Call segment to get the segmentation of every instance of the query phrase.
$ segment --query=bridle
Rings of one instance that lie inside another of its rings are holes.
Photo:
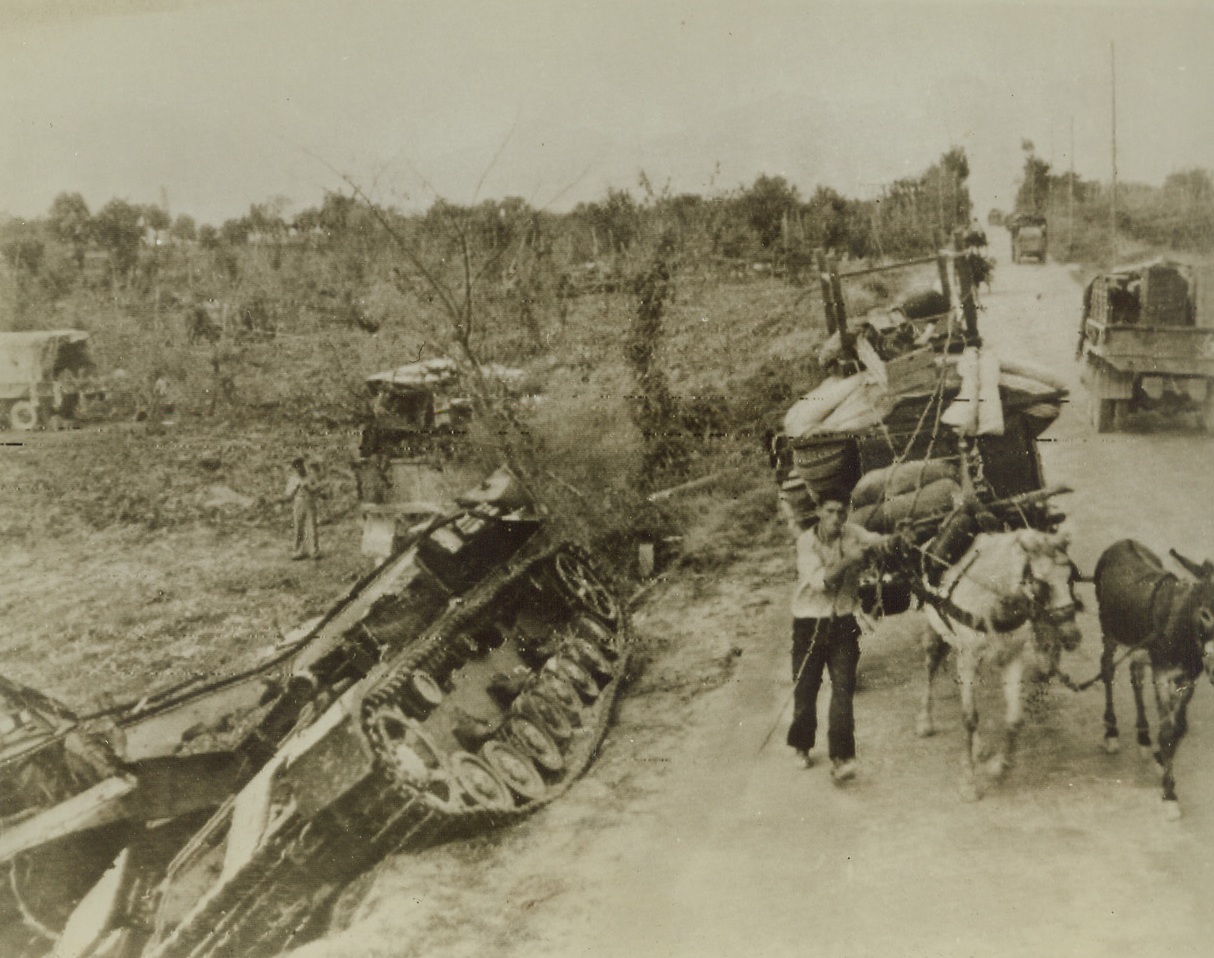
[[[921,584],[922,598],[934,607],[946,624],[952,619],[969,628],[983,632],[989,631],[986,622],[952,602],[952,594],[962,580],[966,580],[993,595],[997,601],[1014,601],[1019,597],[1026,599],[1029,605],[1026,621],[1057,627],[1072,622],[1083,606],[1074,592],[1075,568],[1073,563],[1069,563],[1072,573],[1068,581],[1068,602],[1057,605],[1047,605],[1048,600],[1055,590],[1049,581],[1033,574],[1031,556],[1026,558],[1019,587],[1009,594],[969,575],[970,568],[980,557],[975,553],[960,570],[943,595]],[[1034,629],[1034,645],[1041,649],[1042,643],[1039,634]],[[1214,625],[1214,615],[1210,620]]]

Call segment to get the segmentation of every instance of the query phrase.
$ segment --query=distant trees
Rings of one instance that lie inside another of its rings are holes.
[[[86,249],[92,233],[93,224],[89,208],[80,193],[61,193],[55,197],[48,214],[48,225],[52,235],[58,240],[71,248],[73,257],[78,267],[83,270]]]
[[[797,190],[781,176],[760,175],[750,188],[741,193],[737,201],[741,212],[747,224],[755,234],[761,247],[770,248],[782,237],[784,226],[790,213],[795,215],[801,205]]]
[[[1015,207],[1017,211],[1024,212],[1040,213],[1045,211],[1050,201],[1052,178],[1050,172],[1051,168],[1049,163],[1039,158],[1033,150],[1031,142],[1025,141],[1029,147],[1025,157],[1023,177],[1016,196]]]
[[[113,199],[100,209],[93,221],[93,235],[99,245],[109,253],[113,269],[119,276],[128,276],[136,264],[143,233],[141,209],[121,199]]]
[[[28,228],[7,230],[7,234],[0,242],[0,251],[11,267],[19,274],[24,273],[35,278],[39,273],[45,260],[46,249],[45,243]]]
[[[1034,153],[1031,140],[1022,142],[1025,153],[1023,177],[1016,195],[1016,211],[1045,214],[1053,227],[1051,249],[1061,258],[1093,260],[1118,256],[1111,220],[1112,206],[1109,184],[1085,179],[1073,173],[1054,174],[1050,165]],[[1214,248],[1214,179],[1209,169],[1193,168],[1172,172],[1161,186],[1122,182],[1117,187],[1117,233],[1155,247],[1202,251]]]
[[[1164,193],[1179,197],[1186,202],[1194,204],[1210,204],[1214,199],[1214,182],[1209,171],[1198,167],[1169,174],[1163,185]]]
[[[178,215],[174,221],[170,229],[170,235],[176,240],[188,242],[194,242],[197,238],[197,229],[195,221],[190,215],[182,213]]]
[[[171,227],[171,219],[168,211],[161,207],[153,204],[138,207],[140,212],[143,226],[159,233],[166,231]]]
[[[627,190],[609,188],[605,201],[598,203],[581,203],[574,209],[574,216],[583,220],[590,227],[594,247],[608,253],[624,253],[631,246],[640,229],[640,210],[637,202]]]

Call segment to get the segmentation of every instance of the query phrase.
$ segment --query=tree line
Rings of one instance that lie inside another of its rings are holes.
[[[357,192],[328,191],[320,204],[291,215],[283,197],[253,204],[245,214],[215,225],[198,222],[185,212],[174,217],[163,206],[112,199],[93,212],[79,192],[60,193],[42,218],[9,220],[0,226],[0,253],[13,273],[25,308],[63,298],[84,286],[137,295],[162,284],[168,271],[237,283],[261,261],[273,272],[295,259],[319,252],[331,259],[346,288],[364,286],[387,266],[376,262],[383,217],[421,248],[442,257],[462,241],[491,266],[492,279],[524,287],[537,270],[551,272],[554,290],[566,293],[610,287],[640,247],[659,230],[673,237],[683,258],[710,267],[769,270],[801,283],[818,247],[849,258],[912,256],[931,250],[969,217],[968,164],[962,149],[952,149],[920,176],[898,180],[867,199],[848,197],[824,185],[807,197],[781,175],[759,175],[750,185],[708,196],[656,188],[643,174],[635,190],[610,188],[604,197],[561,213],[535,208],[517,196],[463,206],[440,199],[422,214],[373,205]]]
[[[1051,249],[1062,259],[1093,261],[1115,256],[1112,183],[1083,178],[1071,172],[1056,172],[1050,163],[1038,156],[1029,140],[1024,142],[1023,176],[1016,195],[1015,211],[1045,214],[1051,226]],[[1208,169],[1196,167],[1172,172],[1160,186],[1131,182],[1118,184],[1116,198],[1116,236],[1151,247],[1203,253],[1214,249],[1214,177]]]

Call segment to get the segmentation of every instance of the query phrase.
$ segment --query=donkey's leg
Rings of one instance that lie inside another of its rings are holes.
[[[1131,659],[1131,683],[1134,694],[1136,713],[1136,720],[1137,742],[1144,754],[1150,754],[1151,740],[1143,693],[1145,672],[1151,666],[1136,652]]]
[[[1003,688],[1005,699],[1005,739],[1003,749],[996,753],[986,764],[987,772],[996,778],[1001,777],[1014,761],[1018,735],[1024,720],[1022,700],[1022,684],[1024,669],[1024,661],[1022,655],[1017,655],[1003,668]]]
[[[1166,817],[1172,820],[1178,819],[1181,813],[1175,786],[1173,771],[1174,757],[1179,744],[1187,731],[1187,707],[1194,691],[1194,682],[1192,677],[1185,676],[1178,668],[1158,672],[1155,677],[1155,687],[1160,716],[1156,760],[1161,768],[1162,795]]]
[[[966,801],[974,801],[981,797],[975,766],[976,753],[981,746],[977,735],[979,720],[975,697],[975,687],[978,665],[978,657],[969,649],[958,650],[957,659],[957,671],[960,687],[962,717],[966,732],[966,746],[960,790],[961,798]]]
[[[932,715],[934,678],[948,651],[948,646],[931,627],[927,625],[921,638],[927,675],[925,689],[916,723],[916,734],[920,737],[926,737],[934,734],[935,728]]]
[[[1115,755],[1120,749],[1119,734],[1113,701],[1114,659],[1116,643],[1106,635],[1103,639],[1103,647],[1100,665],[1105,692],[1104,733],[1104,748],[1107,753]]]

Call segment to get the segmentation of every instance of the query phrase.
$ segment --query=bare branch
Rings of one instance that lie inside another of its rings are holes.
[[[481,189],[485,180],[504,151],[512,136],[518,124],[519,114],[516,115],[515,119],[497,151],[492,158],[479,179],[473,194],[473,202],[475,203],[480,194]]]

